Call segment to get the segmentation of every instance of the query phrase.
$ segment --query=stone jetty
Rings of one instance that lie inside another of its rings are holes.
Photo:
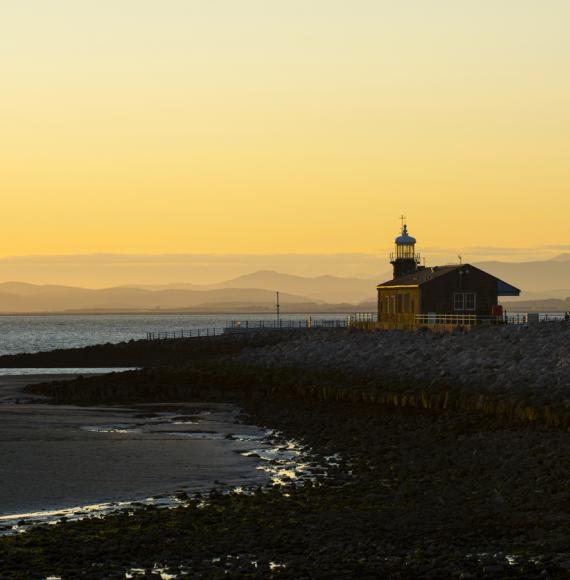
[[[506,420],[537,422],[565,430],[570,429],[570,326],[562,321],[535,325],[515,325],[480,327],[468,332],[438,333],[427,331],[384,331],[372,332],[323,329],[304,333],[269,333],[224,340],[218,338],[159,342],[156,349],[168,354],[169,372],[156,374],[152,369],[108,380],[104,379],[44,387],[44,393],[63,401],[132,401],[162,398],[181,400],[188,396],[280,396],[310,399],[351,401],[428,410],[432,412],[466,411],[498,416]],[[138,343],[116,346],[117,361],[134,349],[139,349]],[[55,354],[60,361],[66,356],[63,351]],[[81,353],[72,353],[73,360]]]
[[[332,332],[299,336],[296,340],[242,351],[235,360],[245,363],[268,367],[302,367],[310,369],[332,369],[344,373],[363,373],[388,377],[411,384],[415,381],[428,382],[445,382],[468,389],[503,395],[517,394],[541,398],[545,401],[570,399],[570,323],[555,322],[533,325],[512,325],[481,327],[469,332],[439,333],[426,331]]]

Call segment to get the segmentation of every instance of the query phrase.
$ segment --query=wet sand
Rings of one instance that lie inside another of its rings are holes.
[[[20,514],[24,517],[33,512],[117,501],[135,501],[159,495],[208,490],[221,484],[248,485],[266,481],[268,476],[257,469],[258,460],[238,453],[256,447],[265,432],[254,426],[235,424],[240,409],[230,404],[195,404],[143,405],[135,407],[81,407],[32,402],[22,390],[27,383],[44,381],[55,376],[0,377],[0,516]],[[232,434],[245,436],[246,440],[225,439]]]

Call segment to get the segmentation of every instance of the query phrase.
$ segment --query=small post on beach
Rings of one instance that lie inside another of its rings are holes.
[[[276,291],[276,313],[277,325],[280,326],[280,306],[279,295],[279,291]]]

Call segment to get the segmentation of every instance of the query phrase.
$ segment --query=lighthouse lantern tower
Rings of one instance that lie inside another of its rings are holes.
[[[414,272],[419,268],[420,260],[420,255],[415,250],[416,239],[408,234],[407,224],[404,221],[406,217],[402,216],[402,225],[401,234],[395,240],[395,252],[391,254],[390,261],[393,266],[394,279]]]

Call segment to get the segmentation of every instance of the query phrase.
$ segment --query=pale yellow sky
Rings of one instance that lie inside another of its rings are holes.
[[[570,124],[570,3],[566,0],[403,0],[398,2],[379,0],[20,0],[3,5],[0,27],[0,255],[104,253],[318,253],[383,251],[392,242],[402,210],[424,246],[447,248],[482,246],[521,248],[569,244]]]

